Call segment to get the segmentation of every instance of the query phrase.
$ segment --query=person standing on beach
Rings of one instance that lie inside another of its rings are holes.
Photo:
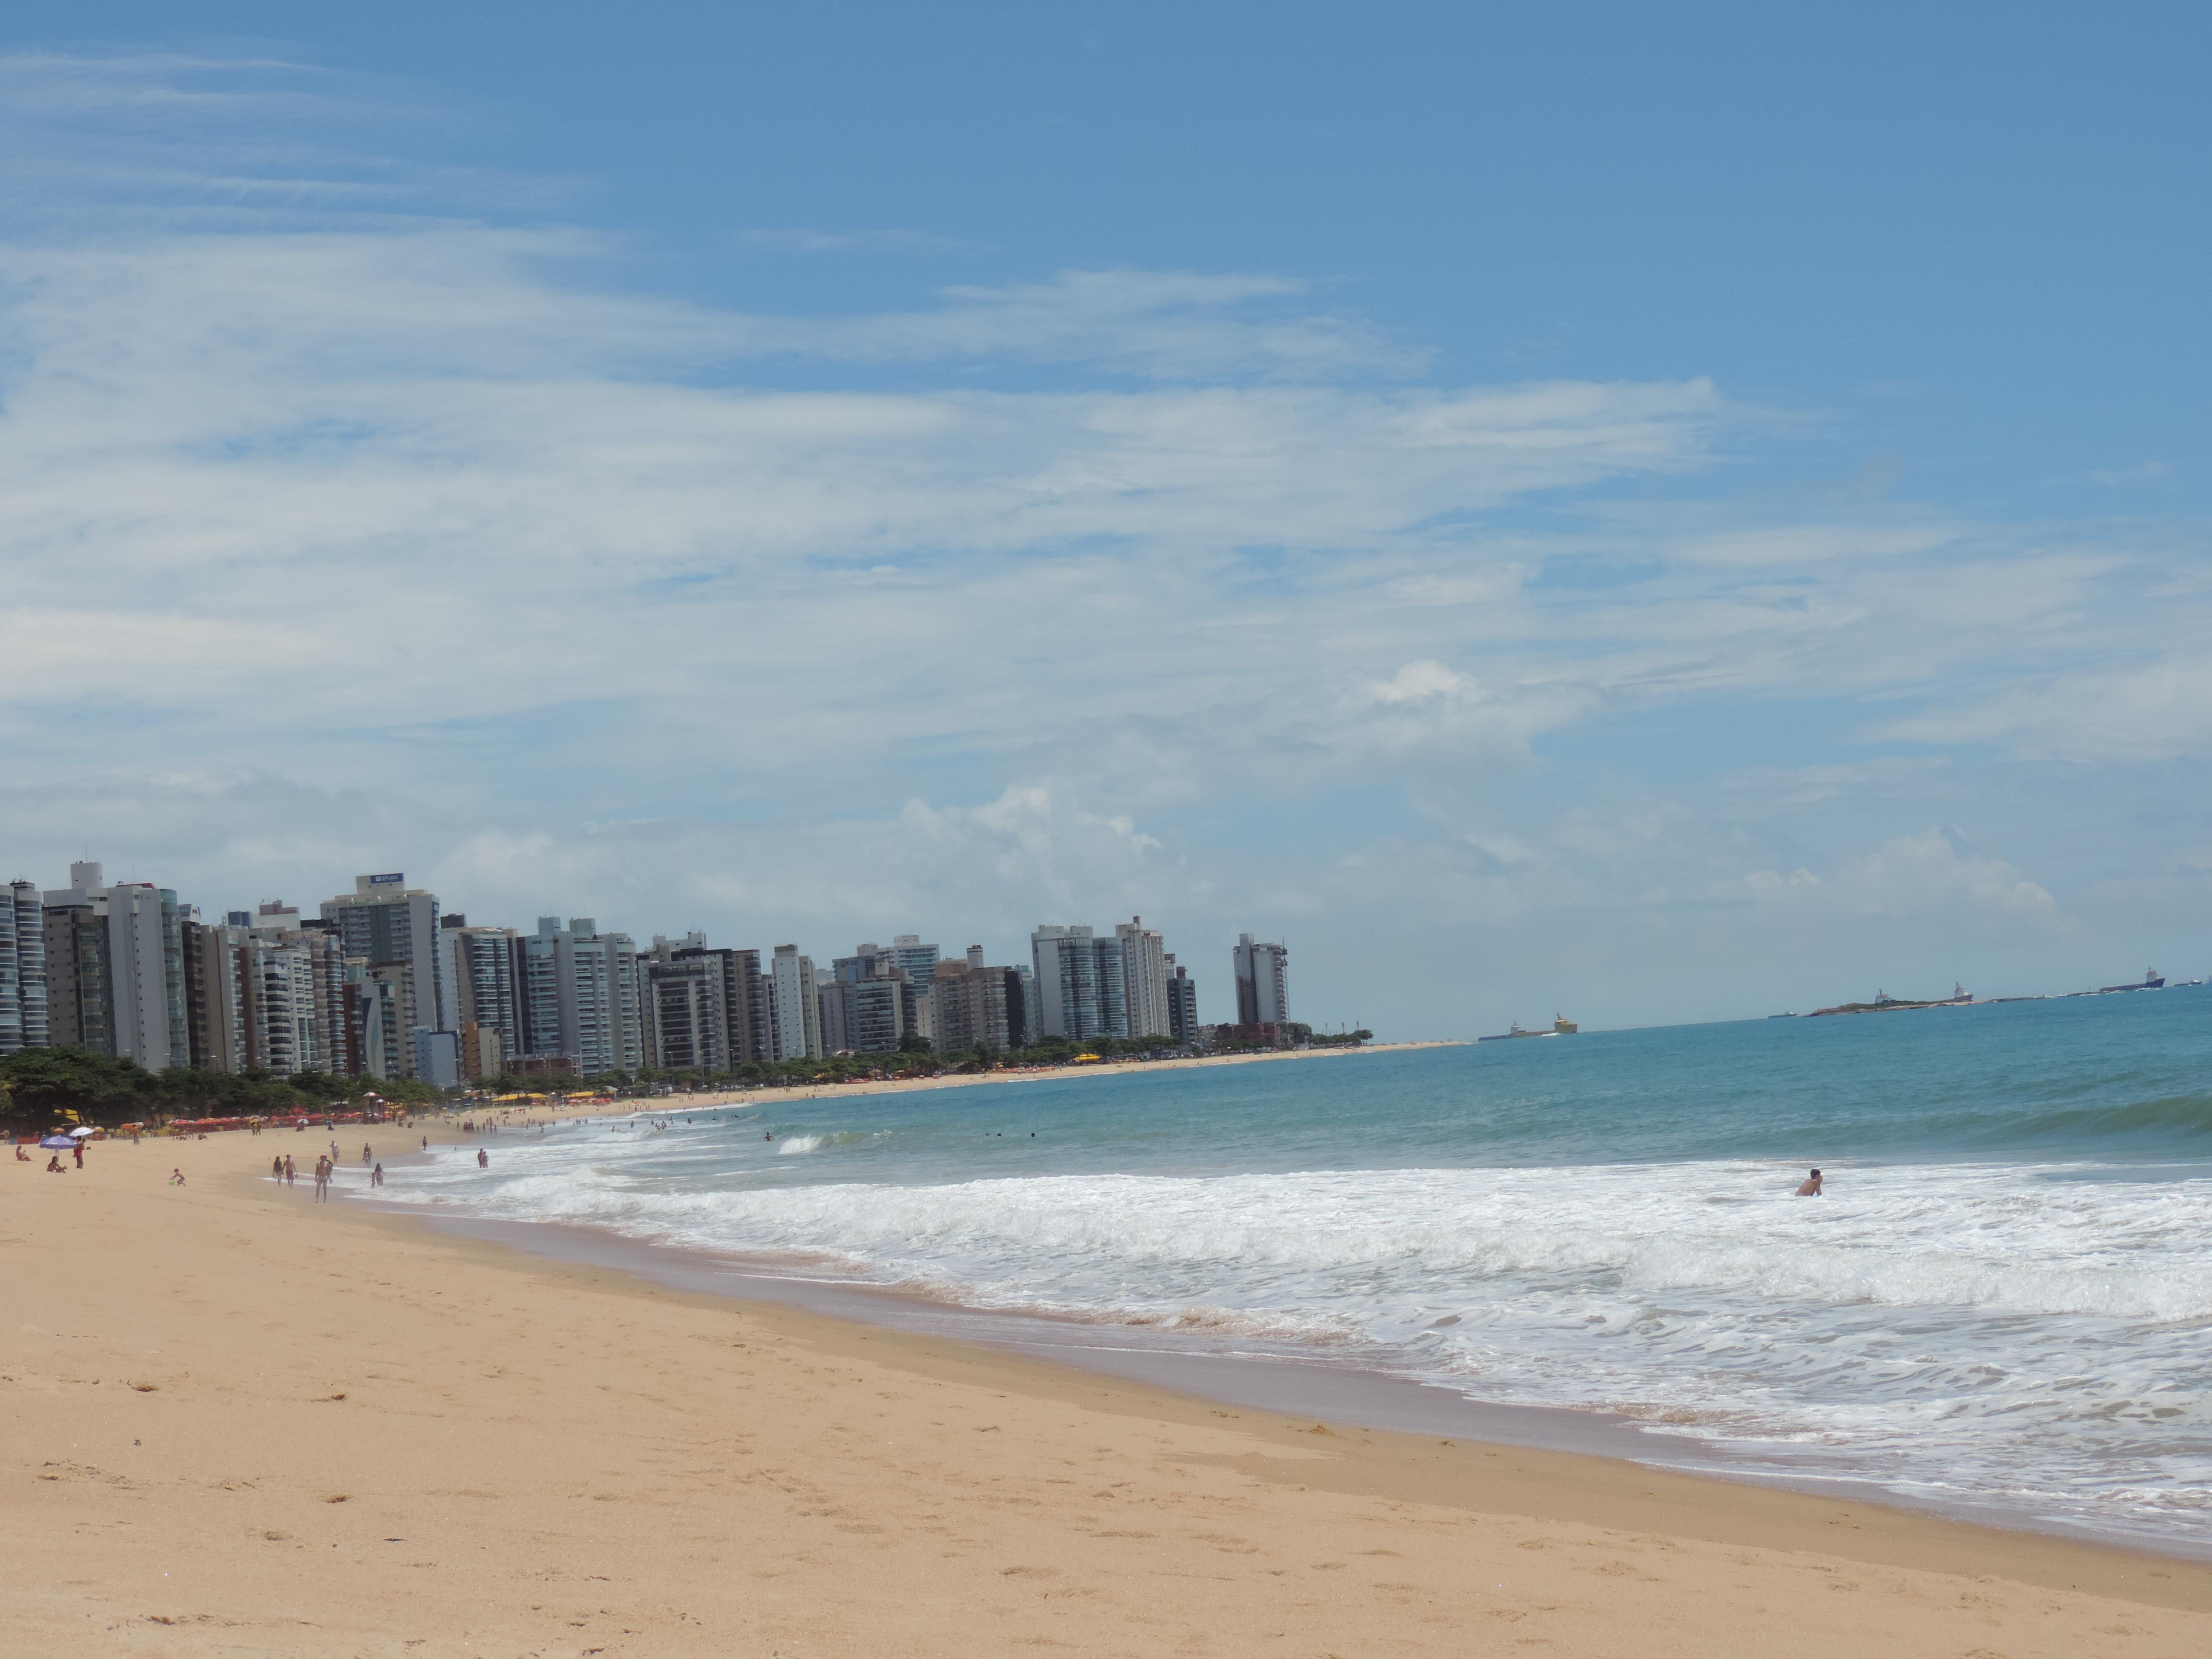
[[[369,1145],[365,1143],[363,1147],[362,1162],[364,1165],[370,1164],[373,1161],[372,1150]]]
[[[272,1159],[272,1180],[282,1182],[284,1175],[283,1158],[280,1156]]]
[[[384,1183],[384,1174],[380,1162],[374,1166],[371,1182],[373,1187],[380,1188]]]
[[[292,1157],[288,1154],[283,1158],[283,1179],[288,1187],[295,1185],[296,1181],[296,1173],[295,1162]]]
[[[1808,1177],[1796,1190],[1793,1195],[1797,1197],[1822,1195],[1823,1182],[1820,1170],[1817,1168],[1812,1168]]]
[[[478,1151],[477,1161],[480,1168],[488,1168],[488,1155],[485,1150],[480,1146]]]

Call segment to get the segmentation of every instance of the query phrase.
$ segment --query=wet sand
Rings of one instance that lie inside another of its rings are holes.
[[[327,1133],[94,1146],[82,1174],[11,1164],[0,1211],[9,1261],[0,1380],[8,1425],[0,1526],[11,1569],[6,1652],[137,1654],[957,1655],[1061,1650],[1088,1654],[1802,1654],[2178,1656],[2212,1650],[2212,1571],[2200,1565],[1580,1455],[1273,1413],[1048,1364],[1003,1348],[651,1283],[615,1265],[548,1260],[252,1178],[280,1151],[309,1164]],[[340,1130],[390,1148],[412,1137]]]

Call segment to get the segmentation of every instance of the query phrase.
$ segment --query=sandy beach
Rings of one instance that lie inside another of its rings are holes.
[[[81,1172],[10,1163],[0,1228],[8,1243],[4,1539],[11,1572],[8,1654],[963,1656],[975,1653],[1409,1655],[1532,1651],[1597,1655],[2181,1656],[2212,1650],[2212,1567],[1829,1499],[1669,1474],[1606,1459],[1446,1442],[1230,1408],[943,1340],[650,1285],[610,1269],[551,1263],[260,1179],[278,1152],[308,1164],[328,1134],[95,1145]],[[366,1138],[403,1181],[401,1130],[339,1130],[355,1156]]]

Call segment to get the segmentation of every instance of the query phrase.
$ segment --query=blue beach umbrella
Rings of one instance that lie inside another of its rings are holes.
[[[77,1144],[70,1136],[57,1133],[46,1137],[38,1143],[41,1149],[70,1150]]]

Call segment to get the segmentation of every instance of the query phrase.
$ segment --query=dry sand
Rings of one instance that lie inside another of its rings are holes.
[[[549,1264],[252,1178],[281,1150],[308,1163],[326,1134],[95,1146],[82,1173],[0,1163],[0,1234],[6,1241],[0,1532],[9,1582],[0,1651],[11,1654],[967,1656],[975,1654],[1574,1655],[2195,1656],[2212,1652],[2212,1568],[1586,1458],[1422,1439],[1231,1410],[940,1340],[649,1287],[609,1270]]]

